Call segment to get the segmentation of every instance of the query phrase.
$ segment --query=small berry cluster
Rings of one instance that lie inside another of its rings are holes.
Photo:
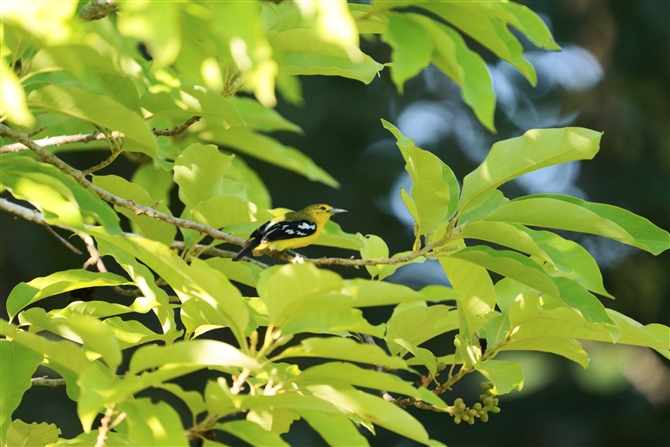
[[[489,417],[487,412],[498,413],[502,410],[498,406],[498,400],[492,392],[493,384],[489,382],[483,382],[480,387],[486,392],[480,396],[481,403],[475,403],[472,408],[466,406],[462,398],[459,398],[454,401],[453,408],[454,423],[459,424],[464,421],[472,425],[475,423],[475,418],[479,418],[483,422],[487,422]]]

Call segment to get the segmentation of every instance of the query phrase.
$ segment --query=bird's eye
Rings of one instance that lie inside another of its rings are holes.
[[[324,206],[323,205],[320,209],[324,211],[325,211],[328,209]]]

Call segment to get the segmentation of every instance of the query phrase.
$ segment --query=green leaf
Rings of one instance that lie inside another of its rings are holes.
[[[105,325],[109,326],[114,336],[117,340],[121,349],[122,350],[142,344],[154,341],[162,341],[168,344],[172,343],[177,337],[181,335],[182,331],[170,331],[166,333],[156,333],[137,321],[131,320],[123,320],[117,316],[113,318],[108,318],[103,321]]]
[[[281,64],[289,74],[298,75],[313,75],[336,76],[358,80],[366,84],[370,83],[380,72],[383,66],[367,55],[363,55],[361,61],[352,61],[348,54],[337,45],[320,40],[316,31],[305,29],[293,29],[278,33],[272,30],[268,34],[268,39],[273,46],[283,53]]]
[[[9,429],[12,422],[11,416],[21,402],[23,395],[31,386],[31,378],[37,367],[43,360],[43,355],[23,346],[17,342],[6,339],[0,339],[0,393],[3,397],[0,401],[0,436],[2,445],[22,445],[22,443],[8,442]]]
[[[118,410],[127,414],[126,422],[128,439],[133,445],[152,446],[158,447],[162,446],[187,447],[189,443],[186,437],[180,416],[171,406],[164,402],[152,403],[150,398],[139,398],[134,400],[125,402],[118,406]]]
[[[449,256],[438,257],[438,259],[448,278],[454,290],[462,294],[458,299],[458,305],[460,333],[469,337],[486,324],[485,315],[492,311],[495,305],[495,295],[494,286],[488,271],[484,267]],[[465,247],[462,242],[456,242],[458,247]],[[451,242],[448,246],[453,245]]]
[[[263,132],[288,131],[300,133],[304,133],[300,126],[289,121],[280,115],[276,110],[267,108],[263,106],[255,100],[251,98],[239,96],[232,96],[227,100],[233,104],[246,125],[252,129]]]
[[[501,221],[587,233],[607,237],[641,249],[657,255],[670,248],[670,234],[644,218],[621,208],[604,204],[592,203],[568,196],[553,194],[539,194],[516,199],[498,208],[484,219],[492,221]]]
[[[202,394],[197,391],[193,391],[185,390],[180,386],[174,383],[165,383],[158,386],[163,389],[173,394],[181,399],[186,404],[194,419],[201,413],[207,410]]]
[[[491,13],[504,22],[515,27],[537,46],[552,50],[560,50],[560,46],[555,42],[551,33],[547,26],[538,15],[527,7],[518,3],[510,2],[501,2],[499,3],[491,3],[492,9]]]
[[[149,163],[139,166],[132,176],[132,183],[139,185],[145,190],[154,201],[154,203],[159,202],[169,207],[170,203],[170,191],[174,185],[172,179],[172,174],[168,171]]]
[[[365,344],[358,343],[350,339],[335,337],[328,338],[309,338],[302,340],[300,345],[287,348],[278,356],[273,360],[295,357],[311,357],[335,359],[384,366],[394,369],[407,369],[405,362],[398,357],[389,356],[379,347],[375,345]]]
[[[260,275],[263,270],[262,268],[250,263],[242,262],[234,262],[230,259],[218,258],[215,257],[204,260],[209,266],[223,273],[229,280],[238,282],[247,286],[255,288]]]
[[[394,126],[387,121],[382,120],[383,126],[393,134],[397,140],[397,144],[406,162],[405,168],[412,180],[411,196],[416,207],[417,223],[419,227],[418,234],[424,235],[432,231],[441,223],[447,220],[455,211],[458,199],[459,190],[457,181],[451,169],[436,156],[429,152],[416,147],[413,140],[406,137]]]
[[[96,194],[77,183],[74,179],[53,166],[22,155],[23,154],[0,154],[0,189],[8,188],[14,197],[30,202],[41,211],[46,222],[50,224],[64,224],[85,231],[84,223],[99,222],[110,234],[120,234],[121,230],[118,221],[118,217],[108,204],[103,201]]]
[[[384,325],[382,324],[375,326],[371,325],[364,317],[362,311],[356,309],[332,309],[310,313],[296,318],[284,325],[281,332],[283,336],[293,334],[304,332],[323,333],[336,333],[348,336],[348,332],[355,332],[365,334],[369,334],[381,338],[384,334]]]
[[[384,240],[378,236],[369,234],[364,236],[357,232],[357,239],[361,242],[362,246],[360,249],[361,258],[366,260],[371,259],[386,259],[389,255],[389,250]],[[381,265],[366,265],[366,269],[373,279],[380,274],[385,267]]]
[[[396,375],[384,373],[369,369],[364,369],[350,363],[338,362],[330,362],[324,364],[313,366],[302,372],[290,382],[296,383],[300,387],[313,384],[320,384],[331,385],[337,387],[341,385],[350,385],[398,393],[413,397],[421,397],[420,392],[409,382],[403,380]]]
[[[557,234],[545,231],[534,231],[521,225],[502,222],[481,220],[473,222],[469,222],[465,225],[460,234],[463,238],[483,240],[511,248],[537,257],[545,261],[544,268],[546,272],[553,276],[558,276],[572,279],[593,292],[612,298],[610,294],[604,288],[600,271],[596,262],[588,252],[577,243],[563,238]]]
[[[224,128],[243,125],[244,122],[233,103],[220,95],[202,86],[196,86],[182,85],[178,90],[174,90],[171,94],[167,92],[146,92],[141,99],[141,106],[151,113],[149,119],[164,115],[171,116],[174,120],[178,119],[184,121],[194,115],[201,116]]]
[[[275,217],[263,209],[259,209],[255,204],[243,200],[238,197],[232,196],[219,196],[207,199],[194,206],[191,211],[192,218],[196,221],[215,228],[222,228],[252,222],[265,222]]]
[[[223,177],[231,164],[233,157],[221,154],[215,145],[203,145],[199,143],[195,143],[184,149],[175,162],[174,169],[174,180],[179,186],[179,198],[188,207],[193,208],[199,203],[211,198],[222,195]]]
[[[314,385],[307,387],[312,394],[337,406],[347,412],[357,416],[367,423],[373,423],[413,440],[428,445],[428,435],[423,426],[406,411],[391,403],[379,397],[357,390],[352,387],[334,387],[326,385]]]
[[[211,141],[219,145],[228,147],[232,149],[254,157],[288,170],[298,173],[313,181],[318,181],[332,187],[339,187],[339,183],[324,170],[315,164],[313,160],[295,148],[284,145],[272,138],[252,131],[244,127],[237,127],[226,130],[209,129],[200,133],[200,139]]]
[[[517,39],[507,28],[505,24],[486,14],[487,5],[476,2],[472,4],[460,2],[456,3],[450,2],[425,2],[418,5],[426,9],[452,24],[490,50],[499,57],[517,68],[530,82],[534,86],[538,80],[534,68],[523,56],[523,47]]]
[[[359,250],[361,246],[360,243],[355,234],[347,233],[341,229],[340,225],[331,220],[327,222],[324,228],[313,245],[317,245],[340,248],[352,250]]]
[[[33,308],[20,313],[20,319],[31,324],[81,344],[84,351],[88,353],[93,352],[101,356],[112,371],[116,371],[122,360],[121,350],[110,328],[97,318],[75,314],[67,318],[58,315],[50,316],[42,308]]]
[[[248,368],[254,371],[259,370],[259,365],[256,360],[244,354],[229,344],[212,340],[192,340],[179,342],[168,346],[158,346],[154,345],[141,347],[132,356],[129,366],[129,372],[135,374],[141,371],[165,365],[184,366],[197,366],[203,368],[211,366],[216,366]]]
[[[471,108],[480,122],[491,131],[495,131],[494,121],[495,103],[496,99],[490,75],[484,59],[474,51],[470,50],[461,35],[452,28],[444,24],[432,20],[426,17],[411,14],[416,20],[420,21],[429,33],[434,47],[432,58],[432,63],[457,84],[461,87],[461,94],[465,103]]]
[[[233,435],[247,443],[253,446],[288,446],[289,444],[282,440],[280,436],[271,431],[267,431],[257,424],[247,420],[236,420],[214,425],[216,429],[224,431]]]
[[[393,356],[401,352],[400,346],[392,341],[397,338],[404,340],[416,346],[418,346],[427,341],[439,335],[449,331],[459,329],[459,324],[458,313],[450,306],[440,305],[426,306],[423,304],[399,310],[400,305],[395,309],[393,314],[387,323],[387,329],[385,339],[387,341],[389,350]]]
[[[389,23],[381,36],[383,41],[389,44],[393,50],[392,55],[393,63],[391,73],[392,79],[399,93],[403,93],[403,87],[406,81],[414,77],[430,64],[433,46],[429,35],[421,21],[413,20],[413,15],[407,14],[396,14],[390,13],[385,16]]]
[[[29,305],[48,297],[73,290],[93,287],[114,286],[130,284],[126,279],[116,274],[105,272],[93,272],[80,269],[74,269],[54,273],[46,277],[37,278],[27,283],[22,282],[14,287],[7,298],[6,305],[7,312],[10,318],[14,318],[20,311]]]
[[[393,339],[389,338],[390,341],[400,346],[406,351],[412,354],[415,358],[419,360],[421,364],[427,368],[428,372],[431,376],[435,376],[437,369],[437,357],[428,349],[419,347],[402,339],[398,338]]]
[[[26,101],[25,92],[13,70],[11,70],[8,64],[4,63],[0,65],[0,79],[2,79],[0,86],[0,107],[3,117],[6,116],[10,121],[22,126],[29,128],[35,127],[35,119],[28,108]],[[4,44],[3,46],[3,54],[4,52]]]
[[[135,202],[139,205],[153,207],[157,202],[139,185],[129,182],[121,177],[113,175],[100,176],[94,175],[92,179],[93,184],[113,194]],[[133,225],[133,230],[143,235],[148,238],[170,245],[174,239],[176,232],[176,228],[172,225],[144,215],[138,215],[129,209],[115,206],[115,210],[124,215],[130,220]],[[158,211],[168,215],[172,215],[168,207],[164,203],[160,203],[154,208]]]
[[[450,256],[464,261],[473,263],[504,276],[509,277],[519,282],[527,285],[539,291],[544,292],[556,297],[561,297],[559,290],[550,277],[537,263],[526,257],[515,252],[507,250],[495,250],[485,246],[478,246],[474,247],[467,247],[451,254]]]
[[[367,439],[362,435],[349,417],[343,415],[318,412],[305,409],[298,410],[298,412],[303,419],[331,446],[369,446]]]
[[[536,129],[527,131],[523,136],[502,141],[495,143],[485,160],[480,166],[464,178],[461,197],[458,208],[460,212],[466,212],[474,209],[485,202],[496,188],[502,184],[524,174],[541,168],[575,160],[592,159],[599,150],[599,144],[602,133],[586,129],[569,127],[560,129]]]
[[[498,351],[538,351],[551,353],[562,356],[579,364],[584,368],[587,368],[589,364],[589,359],[588,355],[577,340],[568,338],[546,337],[540,338],[531,338],[515,341],[505,343]]]
[[[517,297],[509,312],[510,325],[514,329],[509,341],[551,337],[571,338],[608,342],[612,342],[612,336],[606,327],[600,324],[587,322],[581,314],[548,296],[543,296],[541,302],[534,293],[525,293]],[[645,326],[615,311],[608,309],[607,313],[619,329],[621,334],[616,343],[648,347],[655,350],[665,357],[670,359],[670,328],[659,324],[650,324]]]
[[[509,202],[509,198],[508,200],[499,189],[494,189],[485,201],[482,203],[465,211],[459,211],[458,220],[459,224],[463,224],[468,222],[472,222],[481,219],[499,207]]]
[[[245,186],[247,199],[255,204],[261,209],[267,209],[272,208],[272,204],[270,194],[265,184],[258,174],[251,168],[247,164],[240,156],[233,159],[231,167],[226,173],[226,179],[233,181]]]
[[[53,443],[57,441],[61,431],[55,424],[39,423],[34,422],[30,424],[25,423],[19,419],[11,421],[11,425],[7,431],[6,444],[3,438],[3,445],[12,446],[24,446],[28,447],[33,446],[38,447]]]
[[[106,96],[90,93],[83,89],[72,85],[48,85],[31,92],[27,98],[27,105],[52,112],[69,116],[93,123],[98,126],[123,133],[125,141],[123,148],[127,151],[142,152],[154,158],[158,150],[156,139],[142,117]]]
[[[257,288],[259,296],[267,306],[271,320],[277,325],[285,323],[289,318],[287,314],[294,308],[298,307],[302,309],[305,301],[312,300],[331,291],[339,291],[344,285],[342,278],[335,273],[323,269],[319,269],[312,264],[289,264],[283,266],[270,268],[261,273]]]
[[[524,381],[523,372],[519,364],[515,362],[511,362],[503,360],[490,360],[483,362],[478,362],[474,367],[491,382],[495,385],[491,391],[497,394],[506,394],[510,392],[514,389],[521,391]]]

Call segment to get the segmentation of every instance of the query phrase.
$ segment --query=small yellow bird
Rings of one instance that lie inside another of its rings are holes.
[[[263,224],[253,232],[243,248],[234,256],[233,261],[238,261],[254,250],[270,249],[276,251],[280,251],[308,246],[317,239],[321,231],[333,214],[346,212],[346,210],[335,208],[326,204],[312,204],[299,211],[286,213]]]

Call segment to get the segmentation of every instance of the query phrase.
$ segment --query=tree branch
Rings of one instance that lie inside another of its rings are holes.
[[[99,20],[105,17],[109,14],[117,10],[118,10],[118,6],[114,0],[91,0],[89,4],[83,7],[79,14],[79,16],[82,20],[87,21]]]
[[[103,141],[107,139],[104,133],[100,132],[94,132],[90,134],[68,135],[56,137],[49,137],[32,141],[36,144],[42,147],[55,146],[60,146],[61,144],[80,143],[87,143],[93,141]],[[184,132],[193,124],[202,118],[199,116],[193,116],[187,120],[182,124],[171,129],[152,129],[152,133],[157,136],[172,136],[180,134]],[[0,153],[4,153],[17,152],[28,149],[27,145],[23,144],[22,142],[18,142],[0,147]],[[120,132],[114,131],[109,134],[114,140],[126,137]],[[44,128],[38,130],[41,132]],[[32,133],[27,136],[32,136]]]
[[[45,377],[41,377],[37,378],[31,378],[31,386],[40,386],[55,387],[62,386],[66,384],[65,379],[49,379]]]

